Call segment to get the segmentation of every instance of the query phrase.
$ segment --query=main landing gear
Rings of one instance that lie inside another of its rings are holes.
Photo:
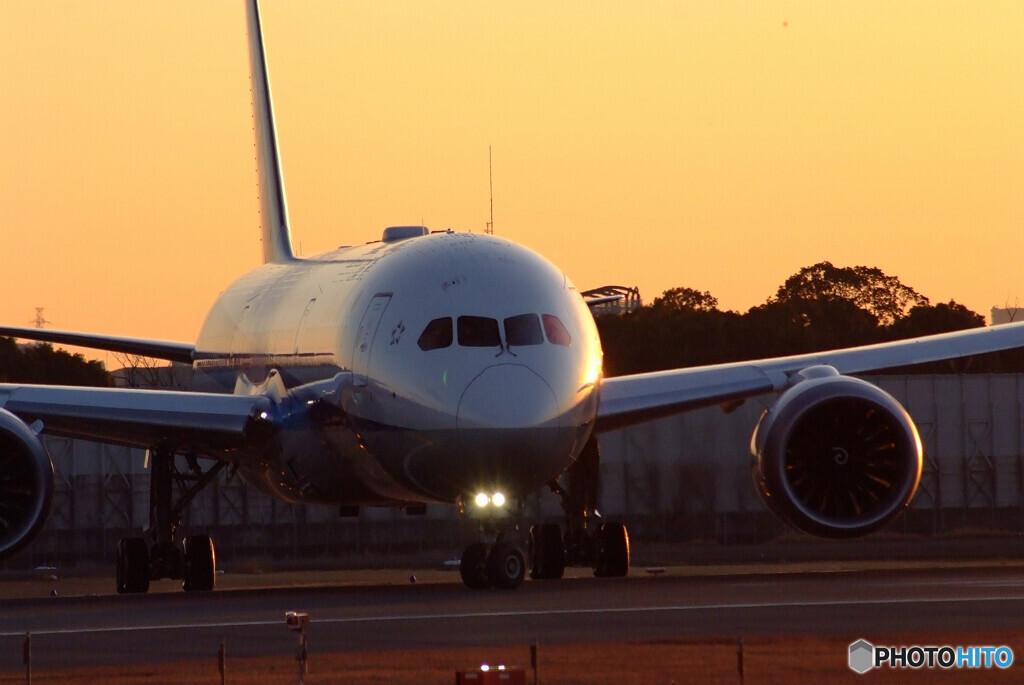
[[[150,506],[150,544],[142,537],[123,538],[119,542],[117,552],[117,591],[122,594],[148,592],[150,581],[163,578],[182,579],[184,591],[210,591],[214,589],[216,574],[215,550],[210,536],[202,535],[185,537],[179,549],[177,531],[183,510],[201,489],[206,486],[227,463],[218,461],[204,473],[195,457],[187,457],[189,470],[183,473],[176,468],[174,452],[162,450],[152,452]],[[174,502],[174,482],[179,484],[181,496]]]
[[[554,523],[536,524],[530,528],[528,542],[531,563],[530,577],[535,580],[550,580],[561,579],[567,566],[592,567],[596,577],[622,577],[628,574],[630,563],[629,535],[625,525],[617,522],[601,522],[596,506],[598,488],[599,454],[596,440],[591,437],[577,461],[568,470],[566,488],[556,481],[549,483],[550,489],[561,497],[566,523],[564,538],[560,526]],[[464,585],[474,589],[484,589],[492,586],[507,589],[515,588],[524,580],[526,567],[525,558],[517,539],[522,537],[517,526],[498,531],[494,545],[478,542],[468,546],[462,556],[460,571]],[[486,533],[488,522],[485,518],[480,529]]]
[[[600,484],[599,477],[600,455],[597,440],[591,436],[575,463],[567,471],[565,488],[557,480],[549,483],[550,489],[561,497],[566,523],[566,531],[564,541],[567,566],[591,566],[598,577],[622,577],[627,575],[630,564],[629,536],[625,525],[619,522],[603,522],[596,506]]]

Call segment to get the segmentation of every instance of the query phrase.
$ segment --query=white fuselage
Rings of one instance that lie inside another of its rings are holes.
[[[529,249],[492,236],[446,232],[344,248],[311,259],[264,266],[240,278],[219,297],[205,320],[196,347],[196,389],[229,392],[269,392],[277,386],[283,429],[257,459],[239,460],[240,472],[266,492],[293,501],[350,504],[449,501],[483,490],[525,494],[558,476],[580,452],[594,425],[601,377],[601,351],[595,324],[581,296],[559,269]],[[308,389],[331,379],[338,385],[327,412],[309,409],[322,399]]]

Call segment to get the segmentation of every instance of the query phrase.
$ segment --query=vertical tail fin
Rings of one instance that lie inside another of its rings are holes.
[[[248,34],[253,115],[264,263],[280,263],[294,260],[284,187],[282,177],[260,18],[257,0],[247,0]]]

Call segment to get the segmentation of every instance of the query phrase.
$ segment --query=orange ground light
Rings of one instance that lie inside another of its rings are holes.
[[[904,636],[880,635],[865,636],[876,644],[967,645],[1005,645],[1014,649],[1016,664],[1008,669],[876,669],[861,677],[847,668],[848,637],[745,638],[743,681],[738,671],[736,639],[611,643],[540,646],[539,682],[545,684],[576,685],[637,685],[686,683],[770,685],[796,683],[957,683],[1024,682],[1024,631],[1012,633],[939,633],[913,636],[912,643]],[[418,650],[336,654],[311,653],[306,683],[342,683],[361,685],[398,683],[452,685],[457,670],[477,667],[484,663],[526,668],[526,683],[533,683],[529,645],[505,648],[467,648],[447,650]],[[221,683],[215,652],[208,662],[160,663],[115,667],[33,672],[33,684],[105,683],[110,685]],[[254,659],[232,659],[228,643],[227,683],[272,684],[297,682],[297,665],[292,654]],[[25,673],[7,673],[0,676],[0,683],[25,683]]]

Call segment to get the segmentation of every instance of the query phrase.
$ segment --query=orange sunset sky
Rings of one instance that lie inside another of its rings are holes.
[[[647,302],[675,285],[711,291],[725,308],[744,311],[771,296],[787,276],[816,261],[879,267],[937,302],[954,298],[982,314],[1024,295],[1024,2],[1006,1],[713,2],[527,1],[350,2],[263,0],[264,27],[293,235],[301,255],[376,239],[385,225],[425,222],[430,228],[483,231],[488,217],[488,145],[493,147],[495,232],[547,255],[582,289],[610,283],[639,287]],[[26,326],[41,305],[52,328],[193,341],[210,303],[229,281],[258,264],[260,256],[244,13],[242,0],[144,2],[140,0],[0,0],[0,323]]]

